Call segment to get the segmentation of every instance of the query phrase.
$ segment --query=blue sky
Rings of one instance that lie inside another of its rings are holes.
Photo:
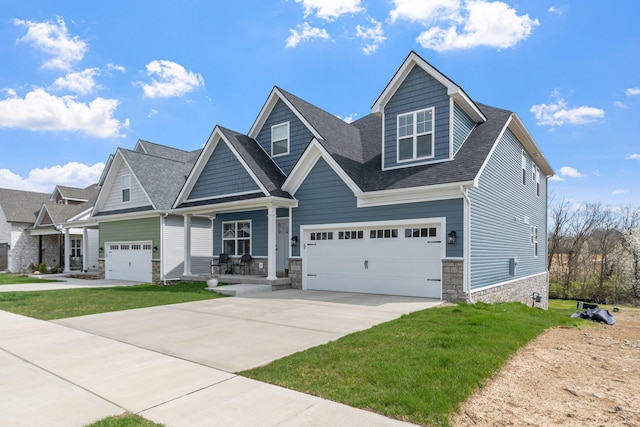
[[[231,2],[114,0],[109,2],[25,0],[4,3],[0,13],[0,187],[49,192],[57,184],[83,187],[97,180],[109,155],[119,147],[133,148],[138,138],[187,150],[201,148],[216,124],[247,133],[274,84],[348,121],[363,117],[412,49],[463,88],[473,100],[517,112],[557,173],[549,185],[555,199],[568,198],[578,203],[597,202],[615,206],[640,206],[640,148],[637,126],[640,116],[640,4],[635,0],[608,2],[585,0],[566,1],[414,0],[375,1],[355,0],[242,0]]]

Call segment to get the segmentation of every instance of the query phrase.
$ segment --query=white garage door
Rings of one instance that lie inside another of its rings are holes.
[[[148,282],[152,282],[152,246],[151,242],[120,242],[116,243],[106,243],[105,270],[106,268],[105,276],[107,279],[128,280],[133,281]]]
[[[441,236],[441,223],[423,224],[395,226],[391,225],[380,225],[364,227],[344,227],[307,230],[305,234],[304,256],[306,289],[339,291],[441,298],[441,287],[442,269],[441,262],[444,246]]]

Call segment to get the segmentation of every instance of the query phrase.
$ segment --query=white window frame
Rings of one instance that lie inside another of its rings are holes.
[[[534,257],[538,257],[539,246],[538,237],[538,227],[534,227]]]
[[[435,107],[429,107],[429,108],[401,114],[398,114],[396,121],[396,159],[398,163],[410,162],[418,160],[435,158]],[[431,136],[431,155],[417,157],[418,147],[418,137],[429,135]],[[431,112],[431,126],[429,131],[418,133],[418,124],[417,117],[419,113]],[[401,140],[409,139],[407,138],[412,137],[412,152],[413,154],[411,158],[401,159],[400,156],[400,144]],[[412,131],[411,135],[400,137],[400,123],[401,117],[412,116]]]
[[[71,252],[70,256],[73,257],[81,257],[82,255],[82,240],[78,238],[79,239],[71,239]]]
[[[534,227],[532,224],[530,227],[530,243],[533,247],[534,243]]]
[[[238,241],[249,241],[249,254],[251,254],[253,248],[252,239],[252,229],[253,229],[251,220],[237,220],[235,221],[226,221],[222,222],[222,228],[221,232],[222,242],[222,252],[227,253],[231,256],[241,256],[245,253],[238,253],[239,246]],[[248,222],[249,226],[249,230],[248,228],[249,236],[247,237],[238,237],[238,224],[243,224]],[[234,237],[225,237],[225,225],[229,224],[234,224]],[[225,243],[225,242],[229,241],[234,241],[234,253],[226,252]]]
[[[540,171],[538,167],[534,165],[533,167],[534,173],[534,178],[536,185],[536,194],[539,198],[540,194]]]
[[[527,160],[526,155],[524,150],[522,150],[522,158],[521,162],[522,166],[522,171],[521,182],[523,186],[526,186],[526,174]]]
[[[131,176],[128,174],[124,175],[123,175],[121,180],[122,186],[121,194],[122,196],[122,201],[123,203],[127,203],[131,201]]]
[[[271,126],[271,157],[277,157],[281,156],[288,155],[290,151],[290,123],[285,121],[284,123],[280,123],[276,125]],[[274,153],[274,144],[282,141],[286,141],[286,152]],[[275,139],[274,135],[274,131],[279,128],[284,128],[282,127],[286,127],[286,138]]]

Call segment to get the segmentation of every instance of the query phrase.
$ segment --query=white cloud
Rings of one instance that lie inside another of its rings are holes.
[[[108,65],[107,63],[107,69],[112,70],[118,71],[122,73],[124,73],[126,72],[126,68],[125,67],[121,65],[117,65],[109,63]]]
[[[394,6],[389,15],[390,22],[395,23],[398,19],[403,19],[427,25],[434,23],[440,20],[457,22],[461,22],[462,19],[460,15],[461,9],[461,0],[434,0],[430,1],[420,0],[393,0]]]
[[[628,192],[628,190],[624,189],[617,189],[612,192],[612,195],[619,195],[624,194]]]
[[[77,36],[70,37],[65,22],[60,16],[55,22],[38,22],[15,19],[13,21],[14,25],[27,27],[27,34],[16,41],[19,43],[27,43],[36,48],[42,51],[51,57],[44,62],[43,67],[54,69],[69,70],[73,65],[81,60],[89,46]]]
[[[566,166],[559,168],[559,175],[563,177],[580,178],[584,177],[585,175],[580,172],[576,169],[572,167]]]
[[[55,80],[54,85],[55,88],[61,90],[68,90],[81,95],[85,95],[94,92],[98,87],[95,81],[95,76],[99,74],[99,70],[96,68],[89,68],[82,71],[69,73],[65,77],[61,77]]]
[[[627,108],[627,105],[624,103],[620,101],[614,101],[613,104],[617,107],[621,109],[623,109]]]
[[[16,96],[15,92],[4,100],[0,100],[0,127],[25,129],[35,131],[76,131],[92,137],[101,138],[124,137],[120,132],[129,127],[129,119],[121,122],[114,118],[113,114],[120,102],[113,99],[96,98],[87,104],[78,101],[72,96],[64,96],[60,97],[47,93],[43,88],[35,88],[22,98]]]
[[[147,116],[147,118],[150,118],[158,114],[158,110],[154,109],[151,109]]]
[[[566,5],[565,7],[564,5],[559,7],[555,6],[551,6],[547,11],[551,13],[560,16],[564,15],[564,14],[566,10]]]
[[[561,176],[557,175],[553,175],[547,180],[552,181],[558,181],[556,182],[564,181],[564,180]]]
[[[84,188],[97,182],[100,177],[105,166],[105,163],[100,162],[90,166],[80,163],[72,162],[65,165],[58,165],[47,168],[37,168],[32,170],[26,179],[20,176],[7,169],[0,169],[0,180],[5,188],[29,191],[34,191],[47,193],[52,192],[56,185],[60,185]]]
[[[632,87],[634,88],[629,88],[625,90],[626,97],[627,96],[635,96],[640,95],[640,87]]]
[[[634,153],[625,157],[625,160],[640,160],[640,153]]]
[[[311,15],[314,15],[319,18],[329,21],[333,21],[345,14],[354,14],[365,10],[360,5],[361,0],[294,0],[298,3],[302,3],[304,8],[304,17],[306,18]]]
[[[347,123],[351,123],[356,120],[356,118],[358,114],[356,113],[351,113],[345,117],[337,116],[339,118]]]
[[[171,61],[165,60],[154,60],[146,65],[147,73],[150,76],[156,76],[157,79],[152,77],[152,82],[149,84],[138,82],[142,87],[144,92],[144,97],[151,98],[157,98],[178,97],[190,92],[204,85],[204,80],[201,74],[197,74],[187,70],[181,65]]]
[[[422,47],[439,51],[446,51],[460,49],[469,49],[481,46],[501,48],[508,48],[529,37],[534,27],[539,26],[539,20],[529,18],[528,14],[518,15],[515,9],[501,1],[473,0],[464,1],[456,0],[437,0],[429,2],[421,0],[394,0],[395,8],[389,13],[389,20],[393,23],[400,19],[404,19],[431,27],[418,36],[417,40]]]
[[[301,42],[317,38],[330,41],[331,38],[325,29],[315,27],[311,27],[309,23],[305,22],[305,23],[297,25],[297,30],[290,29],[290,35],[286,41],[286,48],[294,48]]]
[[[569,108],[567,102],[561,96],[557,90],[550,95],[555,99],[555,103],[534,105],[530,108],[530,112],[534,113],[538,125],[555,126],[561,126],[566,124],[575,125],[579,125],[594,122],[605,116],[605,111],[599,108],[594,107],[584,106]]]
[[[388,38],[384,36],[384,31],[382,30],[381,23],[374,19],[370,19],[370,23],[374,26],[367,28],[357,25],[356,30],[356,36],[360,38],[365,42],[365,46],[363,48],[363,52],[367,55],[375,53],[381,44]]]

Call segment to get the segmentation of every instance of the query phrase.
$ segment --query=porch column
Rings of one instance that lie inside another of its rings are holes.
[[[87,273],[88,269],[88,254],[89,250],[88,239],[88,231],[86,227],[83,227],[82,230],[83,230],[82,239],[82,271]]]
[[[277,277],[276,273],[277,265],[276,244],[277,240],[276,229],[276,219],[277,221],[276,208],[273,206],[269,206],[268,209],[268,263],[267,280],[275,280]]]
[[[184,214],[184,225],[183,229],[184,233],[184,264],[183,262],[184,270],[183,275],[191,275],[191,226],[192,214]]]
[[[70,268],[70,261],[71,245],[70,232],[69,228],[64,228],[64,262],[65,266],[64,269],[64,273],[70,273],[71,269]]]

